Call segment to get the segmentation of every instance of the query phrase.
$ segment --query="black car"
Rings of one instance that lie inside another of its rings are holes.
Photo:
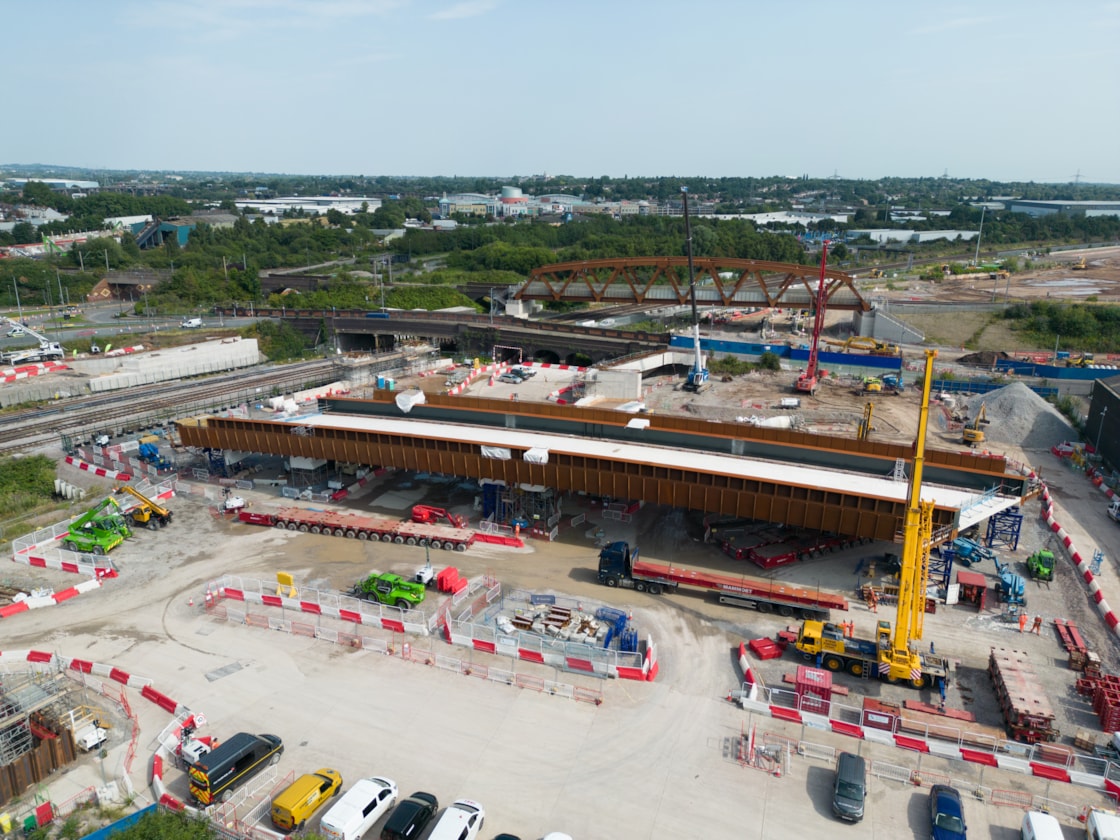
[[[383,828],[380,835],[381,840],[411,840],[417,838],[439,809],[438,800],[434,795],[420,791],[413,794],[399,803],[390,815]]]

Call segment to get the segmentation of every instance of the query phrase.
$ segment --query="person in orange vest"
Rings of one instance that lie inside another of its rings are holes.
[[[1028,618],[1025,613],[1021,613],[1019,617],[1019,632],[1021,633],[1025,632],[1025,630]]]
[[[1040,635],[1040,630],[1043,620],[1042,616],[1035,616],[1031,632]]]

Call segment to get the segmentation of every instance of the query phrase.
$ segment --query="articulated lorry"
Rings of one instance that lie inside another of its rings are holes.
[[[600,551],[598,575],[599,582],[609,587],[631,588],[641,592],[655,594],[683,587],[717,592],[720,603],[744,607],[752,607],[763,613],[776,613],[785,617],[797,615],[803,618],[828,618],[832,609],[848,611],[849,605],[847,599],[832,593],[798,587],[784,583],[741,576],[691,570],[669,564],[640,560],[638,547],[631,548],[626,542],[615,542]]]

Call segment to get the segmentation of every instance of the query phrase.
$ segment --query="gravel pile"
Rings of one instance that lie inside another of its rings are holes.
[[[976,417],[982,405],[986,405],[986,417],[991,423],[983,428],[987,442],[1017,445],[1025,449],[1048,449],[1057,443],[1077,438],[1077,433],[1057,409],[1022,383],[1015,383],[991,392],[970,398],[966,403],[968,420]]]

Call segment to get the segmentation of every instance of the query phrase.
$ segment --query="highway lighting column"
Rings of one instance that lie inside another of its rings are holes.
[[[1102,408],[1102,410],[1099,419],[1098,431],[1095,448],[1097,454],[1100,455],[1100,443],[1105,417],[1107,413],[1108,407],[1106,406]]]

